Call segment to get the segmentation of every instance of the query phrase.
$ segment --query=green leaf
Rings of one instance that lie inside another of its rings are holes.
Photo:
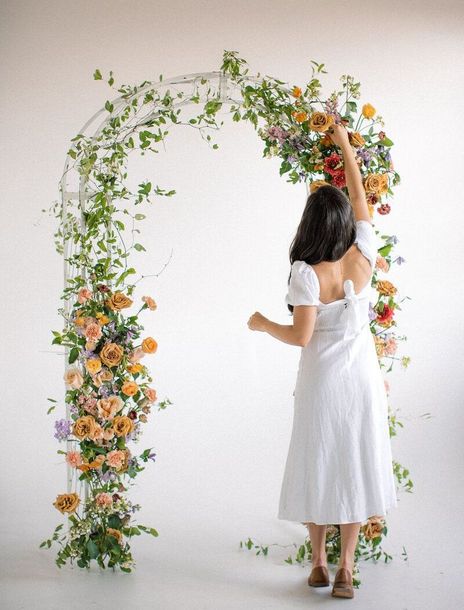
[[[140,213],[136,213],[138,214],[135,214],[135,219],[138,220],[142,220],[146,218],[146,215]]]
[[[73,347],[70,351],[68,363],[71,364],[77,360],[79,354],[79,350],[77,347]]]
[[[90,559],[96,559],[100,554],[98,547],[92,539],[89,539],[87,543],[87,548],[89,555]]]
[[[105,105],[105,109],[109,112],[111,113],[113,110],[114,109],[113,104],[110,103],[112,102],[106,101]]]
[[[102,79],[102,75],[99,69],[96,69],[93,75],[94,80],[100,80]]]
[[[146,250],[143,245],[139,243],[135,243],[134,246],[134,248],[138,251],[146,251]]]

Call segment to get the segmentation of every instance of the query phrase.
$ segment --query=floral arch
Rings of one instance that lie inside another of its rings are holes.
[[[371,213],[390,214],[391,206],[386,200],[401,178],[394,169],[390,153],[393,142],[375,127],[384,123],[371,104],[364,104],[360,114],[357,107],[361,86],[349,74],[341,77],[342,89],[324,100],[320,98],[320,74],[325,74],[324,65],[311,61],[311,78],[304,89],[265,75],[250,76],[246,62],[234,51],[225,51],[220,71],[191,74],[154,82],[146,81],[137,86],[122,85],[116,89],[112,71],[106,81],[119,95],[95,114],[71,141],[59,187],[61,198],[49,208],[58,220],[54,246],[64,262],[63,306],[58,310],[65,320],[62,331],[53,331],[53,344],[65,347],[65,416],[55,421],[55,438],[67,447],[58,451],[67,463],[67,491],[58,495],[53,505],[67,517],[67,532],[61,523],[40,546],[48,548],[55,542],[60,546],[55,563],[60,567],[75,560],[79,567],[89,567],[93,558],[101,568],[117,566],[128,573],[134,566],[129,539],[144,532],[157,537],[156,529],[135,522],[133,515],[140,507],[132,504],[127,494],[133,479],[156,456],[151,447],[135,455],[128,445],[137,440],[152,408],[163,410],[173,403],[167,398],[159,401],[148,368],[141,359],[156,352],[157,342],[153,337],[144,337],[138,317],[142,310],[156,311],[157,304],[151,296],[142,296],[137,314],[124,314],[135,302],[136,270],[130,266],[130,252],[146,250],[138,237],[144,214],[135,210],[151,203],[151,197],[172,197],[176,192],[144,180],[135,191],[128,188],[128,153],[155,154],[175,124],[193,126],[212,149],[218,148],[211,134],[224,123],[218,123],[219,111],[226,106],[234,121],[249,121],[264,142],[264,156],[280,157],[280,174],[293,184],[304,181],[309,192],[327,181],[346,191],[342,160],[324,133],[333,121],[342,121],[350,131],[350,141],[357,154]],[[374,334],[381,368],[391,371],[395,359],[406,369],[410,358],[395,355],[398,341],[406,339],[396,333],[395,309],[400,309],[397,289],[389,280],[377,278],[377,272],[386,273],[394,262],[399,264],[405,260],[391,255],[398,238],[380,234],[379,255],[373,282],[379,297],[371,308],[371,329]],[[374,517],[362,529],[358,557],[378,559],[382,554],[380,543],[387,530],[385,522]],[[328,541],[328,561],[336,561],[339,545],[339,529],[334,525]],[[407,469],[395,462],[393,466],[399,484],[408,492],[413,486]],[[294,561],[301,562],[312,553],[309,539],[297,549]],[[267,555],[268,548],[249,539],[239,544]],[[390,413],[390,431],[393,436],[400,421]],[[104,80],[100,70],[95,70],[94,80]],[[52,398],[48,414],[59,404]],[[186,109],[200,109],[185,118]]]

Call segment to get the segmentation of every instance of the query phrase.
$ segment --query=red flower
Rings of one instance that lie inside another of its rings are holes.
[[[332,181],[333,185],[341,189],[342,188],[346,186],[346,178],[344,169],[340,169],[335,171],[332,173]]]
[[[394,313],[394,309],[388,305],[384,304],[382,312],[377,314],[377,321],[381,324],[386,324],[392,320]]]
[[[341,162],[341,157],[334,151],[330,156],[325,158],[324,163],[324,171],[332,176],[336,172],[340,170],[339,166]]]
[[[386,215],[390,213],[391,209],[390,205],[387,203],[383,203],[383,204],[379,206],[377,210],[379,214],[384,215]]]

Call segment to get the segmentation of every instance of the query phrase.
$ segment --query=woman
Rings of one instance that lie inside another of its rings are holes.
[[[312,549],[312,569],[307,582],[312,586],[329,586],[325,542],[327,524],[339,524],[341,532],[341,555],[332,591],[336,597],[353,597],[352,577],[355,552],[361,523],[372,516],[384,516],[389,509],[397,505],[388,422],[388,402],[369,322],[369,294],[377,253],[375,238],[360,172],[344,126],[335,123],[329,130],[331,140],[342,152],[349,198],[339,189],[330,185],[321,186],[309,196],[290,250],[291,271],[286,302],[293,315],[293,325],[281,325],[256,312],[248,319],[248,327],[253,330],[266,332],[280,341],[302,347],[294,395],[294,415],[292,432],[282,485],[278,518],[302,523],[308,527]]]

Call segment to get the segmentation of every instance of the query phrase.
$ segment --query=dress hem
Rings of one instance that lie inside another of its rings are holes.
[[[368,512],[368,516],[361,518],[357,518],[329,520],[316,519],[311,517],[300,518],[290,517],[284,517],[283,513],[279,512],[276,519],[291,521],[291,522],[306,523],[311,522],[317,525],[336,525],[368,521],[369,518],[376,516],[386,517],[387,513],[398,506],[398,502],[396,501],[389,504],[386,508],[382,508],[380,511],[376,510],[372,511],[373,510],[365,511]]]

